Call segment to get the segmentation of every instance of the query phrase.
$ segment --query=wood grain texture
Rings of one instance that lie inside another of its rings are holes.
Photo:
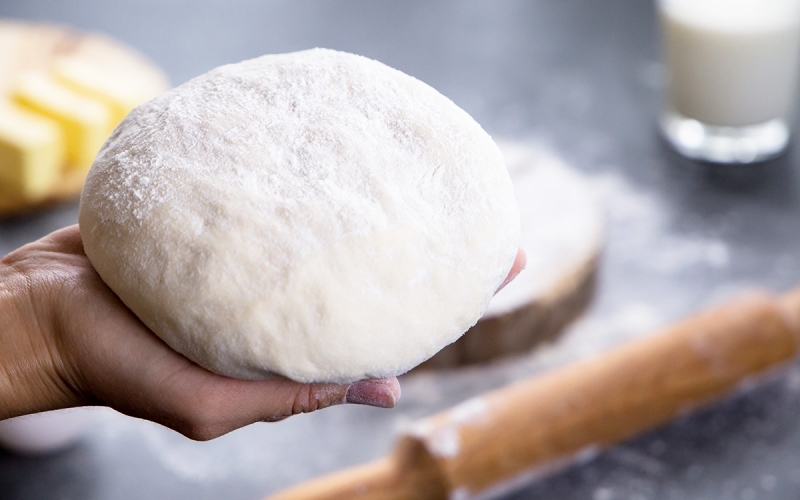
[[[470,400],[415,425],[391,456],[378,467],[361,469],[359,474],[345,472],[290,489],[275,497],[283,500],[344,498],[331,492],[358,491],[361,499],[472,498],[516,479],[546,474],[555,467],[567,464],[584,450],[603,448],[663,424],[677,416],[731,394],[744,381],[796,356],[800,345],[800,289],[779,299],[760,292],[688,319],[651,336],[627,344],[596,357]]]

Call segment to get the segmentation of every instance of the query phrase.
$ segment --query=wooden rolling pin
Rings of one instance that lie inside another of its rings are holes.
[[[382,460],[306,483],[269,497],[275,500],[329,500],[340,499],[385,500],[490,498],[495,493],[546,474],[585,455],[664,424],[675,417],[733,392],[744,380],[780,363],[792,361],[800,347],[800,289],[778,298],[760,292],[682,321],[658,334],[629,343],[591,359],[479,396],[419,423],[401,437],[393,453]]]

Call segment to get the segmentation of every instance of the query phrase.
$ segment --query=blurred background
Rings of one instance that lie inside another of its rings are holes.
[[[605,234],[594,297],[586,312],[553,341],[531,352],[467,367],[413,372],[403,378],[403,400],[391,411],[360,407],[339,407],[273,424],[256,424],[208,443],[196,443],[166,429],[104,410],[82,441],[57,453],[31,456],[0,450],[0,499],[256,499],[312,477],[381,457],[410,423],[487,390],[595,354],[754,287],[782,292],[800,284],[800,186],[796,143],[776,160],[749,166],[719,166],[689,161],[674,153],[659,136],[657,121],[663,102],[665,79],[661,62],[655,5],[649,0],[452,0],[226,1],[140,0],[0,0],[0,17],[67,24],[81,30],[103,32],[131,46],[160,66],[175,86],[214,67],[265,54],[325,47],[357,53],[379,60],[428,83],[470,113],[492,136],[532,144],[549,151],[579,172],[604,206]],[[731,399],[599,454],[503,498],[616,499],[792,499],[800,497],[800,366],[792,366]],[[77,202],[71,201],[0,219],[0,255],[77,220]]]

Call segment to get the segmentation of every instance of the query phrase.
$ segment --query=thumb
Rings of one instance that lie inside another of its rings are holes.
[[[330,406],[341,404],[357,404],[385,408],[391,408],[395,406],[401,395],[400,385],[396,378],[384,379],[361,380],[350,384],[302,384],[284,380],[280,381],[285,384],[281,387],[274,385],[276,381],[266,382],[273,384],[273,393],[276,397],[273,401],[278,406],[271,405],[270,412],[276,416],[263,419],[269,421],[281,420],[289,416],[301,413],[307,413]]]
[[[396,378],[377,380],[364,380],[349,384],[304,384],[281,378],[259,381],[238,380],[213,374],[198,367],[192,367],[172,379],[172,383],[161,384],[158,391],[138,392],[139,397],[146,400],[132,403],[131,398],[114,406],[126,413],[156,421],[171,428],[192,439],[203,441],[212,439],[255,422],[272,422],[282,420],[293,415],[311,412],[335,405],[348,403],[390,408],[396,404],[400,396],[400,386]]]
[[[396,378],[377,380],[364,380],[349,384],[302,384],[286,379],[275,379],[263,381],[246,381],[214,376],[215,382],[193,391],[193,397],[183,401],[175,411],[183,417],[169,425],[192,439],[203,440],[212,439],[236,429],[258,421],[278,421],[297,414],[311,412],[331,406],[346,403],[392,408],[400,398],[400,385]]]

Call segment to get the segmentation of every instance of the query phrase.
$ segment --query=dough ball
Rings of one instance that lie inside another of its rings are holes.
[[[360,56],[316,48],[298,53],[267,56],[217,68],[140,106],[126,118],[102,148],[88,176],[81,198],[80,227],[87,255],[105,282],[147,326],[171,347],[207,369],[231,377],[257,379],[276,373],[301,382],[322,381],[345,383],[359,379],[387,377],[406,372],[452,342],[478,320],[514,262],[520,231],[518,210],[503,158],[495,143],[468,114],[426,84],[378,62]]]

